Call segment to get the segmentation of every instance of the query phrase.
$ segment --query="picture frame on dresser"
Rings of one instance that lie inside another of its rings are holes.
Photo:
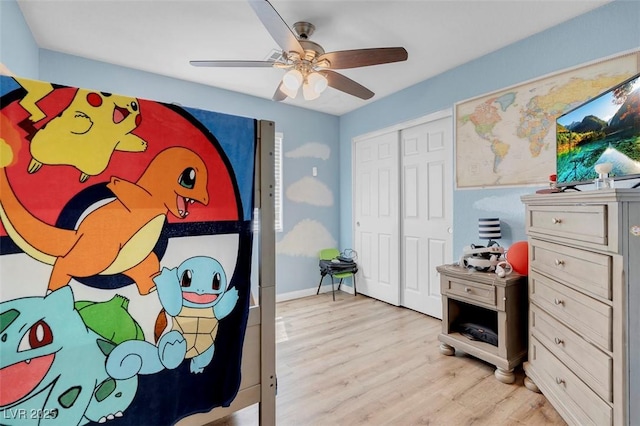
[[[525,384],[530,390],[542,392],[567,422],[572,425],[632,425],[640,423],[640,407],[633,401],[640,401],[640,297],[640,229],[640,189],[625,188],[574,192],[526,195],[521,198],[526,208],[525,222],[529,245],[529,343],[528,360],[524,364]]]

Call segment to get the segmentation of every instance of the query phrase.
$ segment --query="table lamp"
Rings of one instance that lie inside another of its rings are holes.
[[[495,245],[500,246],[496,241],[493,241],[501,238],[500,218],[478,218],[478,225],[479,239],[488,239],[487,248]]]

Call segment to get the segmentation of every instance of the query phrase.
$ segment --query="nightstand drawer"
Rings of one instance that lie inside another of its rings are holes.
[[[581,335],[587,340],[608,350],[612,350],[612,311],[611,307],[590,297],[532,271],[529,286],[530,301],[541,307],[551,315],[571,328]]]
[[[530,321],[531,333],[578,376],[604,399],[610,402],[612,401],[612,370],[613,362],[610,356],[586,341],[535,305],[531,304]]]
[[[532,238],[530,248],[531,252],[530,259],[532,269],[542,272],[558,280],[569,284],[574,288],[589,293],[593,295],[611,300],[611,256],[594,252],[541,241]]]
[[[558,401],[562,401],[562,405],[569,409],[575,424],[604,426],[612,424],[612,408],[573,373],[541,343],[535,337],[530,339],[529,361],[534,367],[540,379],[543,383],[539,383],[544,393],[554,397]]]
[[[607,245],[607,205],[582,205],[552,206],[539,206],[533,205],[528,207],[527,216],[527,232],[544,234],[552,237],[554,236],[603,245]]]
[[[441,290],[443,295],[450,296],[463,300],[467,300],[471,302],[479,302],[486,305],[496,306],[496,289],[494,286],[468,281],[454,279],[450,279],[443,283]]]

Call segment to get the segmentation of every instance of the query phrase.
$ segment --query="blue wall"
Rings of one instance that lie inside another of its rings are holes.
[[[640,1],[617,0],[600,8],[427,80],[340,117],[340,220],[341,247],[352,247],[352,169],[351,146],[354,137],[430,114],[445,109],[450,109],[457,102],[507,87],[558,71],[612,55],[640,48]],[[477,217],[501,217],[503,224],[503,238],[500,245],[509,246],[512,242],[526,239],[524,232],[524,207],[518,197],[531,192],[536,188],[460,190],[454,191],[454,218],[453,259],[460,255],[464,246],[477,241]]]
[[[0,62],[9,68],[14,74],[25,77],[34,79],[38,78],[38,48],[30,31],[16,2],[12,0],[10,1],[0,1]]]

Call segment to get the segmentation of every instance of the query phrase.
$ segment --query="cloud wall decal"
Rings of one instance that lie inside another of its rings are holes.
[[[324,160],[327,160],[330,156],[331,149],[328,145],[315,142],[309,142],[293,150],[289,151],[285,153],[285,157],[290,158],[316,158]]]
[[[476,200],[473,204],[473,208],[483,211],[494,213],[499,206],[501,218],[509,218],[521,220],[524,216],[524,205],[520,200],[520,196],[523,194],[508,194],[510,195],[496,196],[491,196]]]
[[[318,221],[310,219],[304,219],[294,226],[294,228],[284,236],[282,240],[276,244],[276,252],[279,254],[284,254],[292,256],[299,256],[316,258],[320,250],[327,248],[336,247],[337,242],[331,235],[329,231]]]
[[[334,204],[334,200],[332,192],[325,184],[318,179],[307,176],[292,184],[286,189],[286,196],[289,200],[300,203],[304,203],[317,206],[331,206]]]

